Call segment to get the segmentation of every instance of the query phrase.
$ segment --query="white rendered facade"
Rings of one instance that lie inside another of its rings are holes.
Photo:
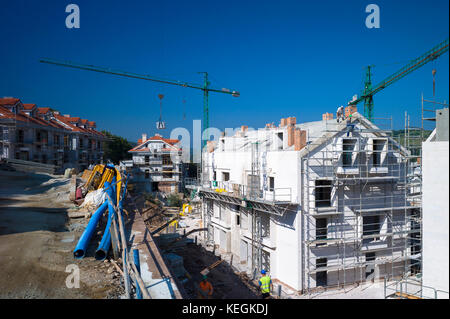
[[[250,274],[263,268],[269,271],[274,281],[298,291],[305,291],[321,286],[337,286],[386,277],[398,276],[406,270],[411,250],[403,234],[410,226],[406,221],[412,210],[406,196],[405,181],[405,150],[357,113],[353,113],[353,131],[347,134],[347,123],[338,124],[335,120],[285,125],[281,127],[269,127],[255,131],[242,131],[233,136],[222,137],[203,154],[203,167],[204,179],[200,189],[203,200],[203,216],[205,224],[210,226],[209,239],[224,252],[233,254],[242,265],[246,265]],[[306,138],[300,142],[292,138],[293,127],[306,134]]]
[[[423,196],[422,194],[423,213],[423,285],[432,289],[423,289],[426,298],[449,298],[449,199],[449,141],[434,141],[436,131],[434,131],[430,138],[422,144],[422,148]],[[435,296],[433,288],[438,290]]]

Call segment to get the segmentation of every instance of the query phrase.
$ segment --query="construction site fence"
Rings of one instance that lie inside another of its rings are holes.
[[[449,292],[437,289],[429,286],[423,285],[420,281],[415,278],[408,279],[408,278],[395,281],[389,283],[385,277],[384,282],[384,298],[393,298],[416,299],[449,299]]]

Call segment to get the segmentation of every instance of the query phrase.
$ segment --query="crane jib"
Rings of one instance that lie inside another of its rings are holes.
[[[362,101],[363,101],[370,97],[412,72],[429,62],[435,60],[443,54],[448,51],[449,46],[448,39],[447,39],[426,53],[411,62],[378,84],[374,86],[374,88],[369,91],[361,95],[361,97],[355,100],[348,103],[348,105],[355,105]]]

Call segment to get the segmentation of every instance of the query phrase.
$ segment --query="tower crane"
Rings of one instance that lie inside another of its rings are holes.
[[[203,91],[203,117],[204,129],[207,135],[209,127],[209,92],[229,94],[235,97],[240,97],[240,92],[223,88],[219,89],[211,88],[207,72],[198,72],[203,75],[203,84],[192,84],[192,83],[175,80],[169,80],[156,77],[149,75],[145,75],[121,71],[99,66],[78,64],[67,61],[60,61],[46,58],[42,58],[39,62],[72,68],[85,70],[103,73],[144,80],[162,83],[184,87],[196,89]],[[206,145],[206,139],[203,143],[202,148]]]
[[[353,101],[348,102],[348,106],[356,105],[364,100],[364,116],[371,121],[373,120],[373,111],[374,107],[373,96],[380,91],[394,83],[409,74],[426,64],[436,59],[449,50],[449,42],[448,38],[419,57],[411,61],[406,65],[376,85],[372,87],[372,81],[371,68],[374,66],[368,66],[366,70],[364,89],[361,96],[352,100]]]

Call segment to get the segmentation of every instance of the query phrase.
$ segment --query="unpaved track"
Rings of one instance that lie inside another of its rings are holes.
[[[113,279],[113,274],[106,274],[107,264],[88,257],[80,261],[73,258],[72,251],[86,224],[85,219],[69,220],[67,216],[67,209],[74,206],[68,199],[70,180],[45,174],[32,174],[16,172],[0,171],[0,268],[2,272],[0,279],[0,298],[100,298],[117,297],[118,279]],[[65,282],[69,273],[64,272],[69,264],[78,264],[80,271],[80,288],[67,288]],[[93,243],[88,251],[89,257],[95,249],[95,237]]]

